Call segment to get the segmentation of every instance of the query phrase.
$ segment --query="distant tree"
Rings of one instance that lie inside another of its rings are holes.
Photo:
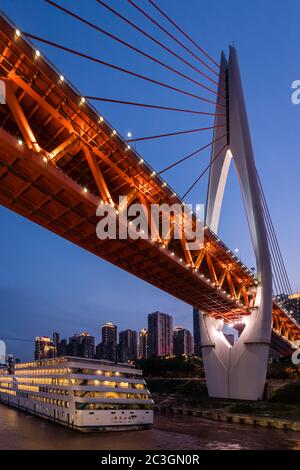
[[[154,356],[150,358],[137,361],[137,366],[141,368],[143,372],[146,377],[204,377],[204,373],[203,366],[201,358],[193,356],[186,356],[182,355],[184,356],[158,357]]]

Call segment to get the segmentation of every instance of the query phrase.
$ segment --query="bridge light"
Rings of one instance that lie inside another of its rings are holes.
[[[15,34],[17,37],[21,37],[21,33],[19,29],[17,29],[15,30]]]
[[[126,150],[127,151],[131,149],[130,145],[127,145]]]
[[[157,174],[156,173],[154,170],[151,175],[151,177],[153,177]]]
[[[115,130],[113,130],[112,134],[115,135],[117,134],[117,131]]]
[[[162,187],[165,187],[167,184],[165,181],[162,185]]]
[[[172,196],[175,197],[176,197],[176,193],[174,192]]]
[[[84,193],[87,193],[88,191],[88,189],[86,187],[83,189]]]
[[[144,163],[144,159],[141,158],[139,162],[139,164],[143,164]]]
[[[127,132],[127,137],[130,138],[132,137],[132,133],[131,132]]]
[[[182,262],[183,262],[183,259],[181,257],[179,261]]]
[[[60,82],[64,82],[64,76],[62,75],[60,75],[59,80],[60,78]]]
[[[42,56],[41,55],[40,51],[38,50],[35,51],[35,56],[38,57]]]
[[[43,159],[43,160],[46,164],[48,160],[46,156],[44,156]]]
[[[23,141],[20,139],[18,139],[18,145],[21,146],[23,145]]]
[[[171,256],[174,256],[176,254],[173,252],[172,251]]]
[[[236,247],[234,251],[236,252],[234,253],[239,253],[239,249],[237,248]]]

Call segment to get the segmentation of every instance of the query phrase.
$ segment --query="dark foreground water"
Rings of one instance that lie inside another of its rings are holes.
[[[296,432],[261,428],[244,425],[232,424],[210,421],[199,418],[162,415],[157,414],[155,418],[155,425],[151,430],[92,434],[86,434],[70,430],[64,427],[7,406],[0,404],[0,449],[18,450],[25,449],[33,449],[37,450],[56,449],[72,450],[77,449],[110,450],[181,450],[228,449],[232,450],[247,449],[300,449],[300,433]]]

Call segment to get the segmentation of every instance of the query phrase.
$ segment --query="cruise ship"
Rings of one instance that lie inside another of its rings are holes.
[[[27,411],[36,415],[84,432],[115,431],[144,429],[150,427],[153,421],[153,402],[142,375],[142,371],[127,364],[73,357],[61,357],[16,364],[12,375],[6,371],[0,371],[0,401]]]

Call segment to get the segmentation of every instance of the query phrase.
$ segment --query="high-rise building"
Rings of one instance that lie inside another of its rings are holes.
[[[7,366],[9,374],[13,375],[12,374],[14,373],[14,369],[16,361],[16,359],[13,355],[9,354],[7,356]]]
[[[118,351],[119,361],[123,362],[134,361],[137,359],[137,332],[133,330],[128,329],[119,333],[119,340]]]
[[[58,345],[60,341],[60,337],[59,333],[55,332],[53,334],[53,342],[55,347],[57,348]]]
[[[148,357],[148,333],[147,329],[141,329],[139,333],[139,340],[138,353],[138,357],[141,359],[147,359]]]
[[[53,341],[48,337],[45,336],[41,337],[36,337],[35,342],[35,360],[38,360],[52,358],[56,356],[56,350]]]
[[[67,356],[70,355],[69,352],[69,346],[66,339],[63,339],[58,343],[57,348],[57,357]]]
[[[4,341],[2,340],[0,340],[0,366],[5,366],[6,364],[6,345]]]
[[[96,358],[103,359],[116,362],[117,360],[117,326],[111,323],[107,323],[102,326],[102,342],[97,345],[96,352]]]
[[[165,313],[159,312],[158,311],[148,315],[148,337],[149,357],[154,356],[168,356],[173,354],[173,321],[172,316]]]
[[[178,356],[183,355],[190,355],[194,353],[194,350],[193,337],[190,331],[181,327],[176,327],[173,333],[173,343],[174,355]]]
[[[197,356],[201,356],[201,345],[200,326],[200,316],[199,309],[195,308],[193,308],[193,327],[194,347],[194,354]]]
[[[84,332],[80,334],[76,334],[69,338],[69,356],[89,358],[93,359],[95,356],[95,338],[88,333]]]

